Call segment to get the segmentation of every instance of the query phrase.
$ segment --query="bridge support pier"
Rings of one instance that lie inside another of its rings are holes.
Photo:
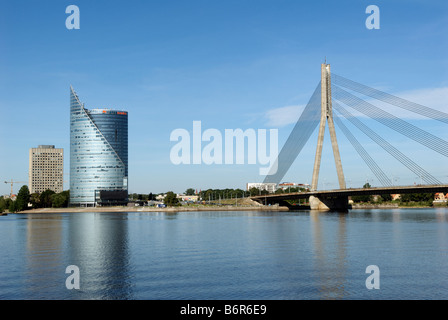
[[[322,197],[310,196],[309,200],[310,208],[311,210],[328,211],[346,211],[351,208],[348,201],[348,197],[341,196],[335,197]]]

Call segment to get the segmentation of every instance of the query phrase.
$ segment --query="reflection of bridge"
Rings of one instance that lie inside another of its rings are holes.
[[[443,184],[402,152],[390,144],[387,138],[382,138],[376,130],[371,129],[341,105],[345,105],[360,113],[442,155],[448,158],[448,142],[364,100],[356,95],[362,94],[366,96],[434,120],[448,124],[448,114],[397,97],[334,74],[333,85],[329,64],[321,64],[321,80],[288,138],[271,170],[264,180],[265,183],[279,183],[282,179],[318,125],[319,127],[317,145],[315,156],[311,188],[308,192],[256,196],[251,198],[261,203],[269,204],[284,202],[285,200],[309,198],[310,208],[319,210],[340,209],[349,209],[348,196],[364,195],[448,192],[448,185]],[[427,184],[423,185],[398,187],[392,185],[392,181],[378,165],[358,140],[357,135],[353,134],[343,122],[342,117],[347,120],[379,146]],[[347,189],[336,134],[334,121],[344,134],[365,163],[383,186],[377,188]],[[340,190],[317,191],[324,137],[327,123],[330,136]],[[336,96],[332,98],[332,91]]]
[[[326,207],[333,209],[348,209],[348,197],[351,196],[370,195],[393,194],[424,193],[448,192],[448,185],[419,185],[415,186],[378,187],[373,188],[342,189],[315,191],[311,191],[295,193],[273,194],[254,196],[250,198],[264,204],[271,204],[282,203],[286,200],[307,199],[318,198],[325,206],[314,207],[314,209],[326,210],[325,205]]]

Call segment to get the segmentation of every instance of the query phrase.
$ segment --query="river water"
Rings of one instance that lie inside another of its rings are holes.
[[[199,212],[62,213],[42,214],[11,214],[0,217],[0,299],[97,299],[244,300],[363,299],[448,299],[448,208],[427,209],[352,210],[348,213],[227,211]],[[66,282],[69,277],[72,284],[79,278],[80,289],[67,289]],[[378,289],[368,289],[365,282],[370,275],[369,283],[380,285]],[[66,267],[76,265],[80,272],[66,273]],[[372,265],[377,266],[377,271],[366,273],[366,268]]]

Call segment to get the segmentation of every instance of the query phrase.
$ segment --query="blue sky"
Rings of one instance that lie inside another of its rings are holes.
[[[197,189],[218,188],[244,188],[247,182],[262,182],[258,165],[173,165],[170,160],[170,151],[175,143],[170,141],[170,133],[179,127],[191,131],[193,121],[201,121],[203,129],[278,129],[280,149],[290,133],[303,105],[307,103],[320,78],[320,66],[326,56],[334,73],[397,95],[402,94],[428,106],[448,112],[448,106],[442,102],[448,95],[448,2],[442,1],[395,0],[351,1],[244,0],[174,1],[8,1],[0,0],[0,106],[1,113],[0,136],[0,194],[9,194],[10,187],[4,180],[28,181],[28,149],[41,144],[52,144],[65,149],[65,185],[68,189],[69,171],[69,85],[73,86],[87,108],[108,107],[128,110],[129,114],[129,191],[141,193],[173,191],[182,192],[189,187]],[[393,143],[441,181],[448,182],[447,159],[378,127]],[[349,186],[360,186],[367,180],[378,183],[343,135],[338,133],[345,175]],[[316,138],[314,134],[285,177],[285,181],[310,183]],[[398,184],[411,184],[418,180],[414,174],[376,148],[371,146],[372,157],[383,163],[386,173],[397,177]],[[319,188],[334,188],[337,182],[330,145],[325,143]],[[380,8],[380,30],[370,30],[365,27],[366,7],[372,3]],[[80,8],[80,30],[67,30],[65,8],[72,3]],[[416,119],[420,124],[447,141],[448,136],[443,126]],[[368,148],[373,143],[359,137]],[[14,192],[24,183],[18,183]]]

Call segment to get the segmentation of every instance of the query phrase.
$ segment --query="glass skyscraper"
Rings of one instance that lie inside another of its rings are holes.
[[[126,204],[128,195],[128,112],[108,109],[86,109],[79,99],[73,88],[70,86],[70,206],[86,206]]]

